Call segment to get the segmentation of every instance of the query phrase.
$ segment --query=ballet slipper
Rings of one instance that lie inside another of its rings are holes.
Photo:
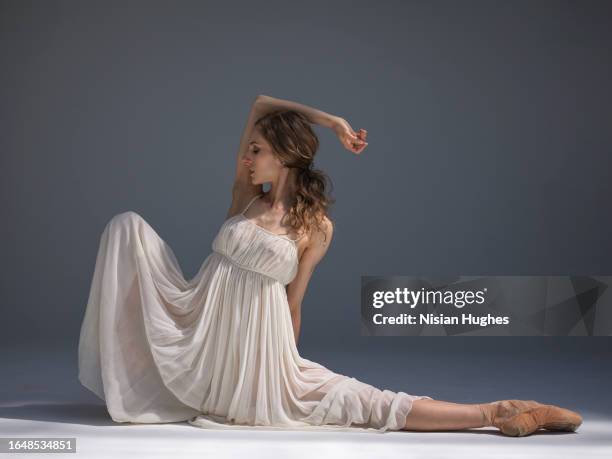
[[[503,400],[505,401],[494,402],[489,419],[490,424],[496,427],[504,434],[510,436],[526,436],[541,428],[548,430],[569,431],[575,431],[582,422],[582,418],[578,413],[553,405],[545,405],[535,401],[511,400]]]

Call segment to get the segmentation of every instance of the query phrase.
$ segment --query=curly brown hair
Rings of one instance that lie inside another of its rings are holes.
[[[321,230],[321,224],[325,216],[331,221],[329,210],[335,200],[326,189],[333,188],[333,184],[327,174],[319,169],[314,169],[313,165],[314,157],[319,147],[319,140],[312,128],[308,119],[302,114],[293,110],[280,109],[268,113],[257,120],[255,126],[261,134],[272,147],[274,153],[285,167],[298,169],[296,184],[296,202],[287,213],[288,224],[297,231],[301,228],[307,233],[311,233],[314,229]]]

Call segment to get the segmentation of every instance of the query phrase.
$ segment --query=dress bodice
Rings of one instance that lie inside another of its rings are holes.
[[[212,243],[212,250],[224,256],[231,262],[237,266],[257,272],[272,278],[285,285],[291,282],[297,273],[298,267],[298,248],[296,242],[287,236],[275,234],[258,225],[246,217],[243,212],[228,218],[222,225]]]

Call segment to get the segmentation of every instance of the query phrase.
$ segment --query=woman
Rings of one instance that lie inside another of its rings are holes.
[[[141,216],[130,210],[113,217],[102,232],[94,275],[79,342],[79,380],[105,401],[112,419],[118,422],[149,423],[188,421],[194,426],[220,428],[354,429],[383,432],[390,430],[452,430],[495,425],[506,435],[527,435],[540,428],[574,431],[582,421],[578,413],[533,401],[508,400],[481,404],[459,404],[377,388],[299,356],[296,346],[299,337],[301,304],[312,273],[329,248],[334,227],[327,213],[330,201],[326,194],[327,176],[311,167],[319,144],[309,122],[332,128],[346,149],[358,155],[368,146],[366,130],[355,133],[346,120],[300,104],[259,95],[252,107],[239,147],[231,206],[212,244],[212,250],[193,279],[187,281],[170,247]],[[270,191],[264,193],[262,184],[271,183]]]

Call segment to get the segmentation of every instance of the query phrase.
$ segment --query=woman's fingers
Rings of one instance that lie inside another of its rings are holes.
[[[366,140],[367,135],[367,131],[364,129],[360,129],[357,133],[348,127],[343,134],[342,139],[343,143],[348,150],[354,153],[359,154],[367,147],[368,143]]]
[[[353,152],[358,154],[362,152],[368,145],[367,141],[363,143],[358,145],[353,145],[352,150]]]

